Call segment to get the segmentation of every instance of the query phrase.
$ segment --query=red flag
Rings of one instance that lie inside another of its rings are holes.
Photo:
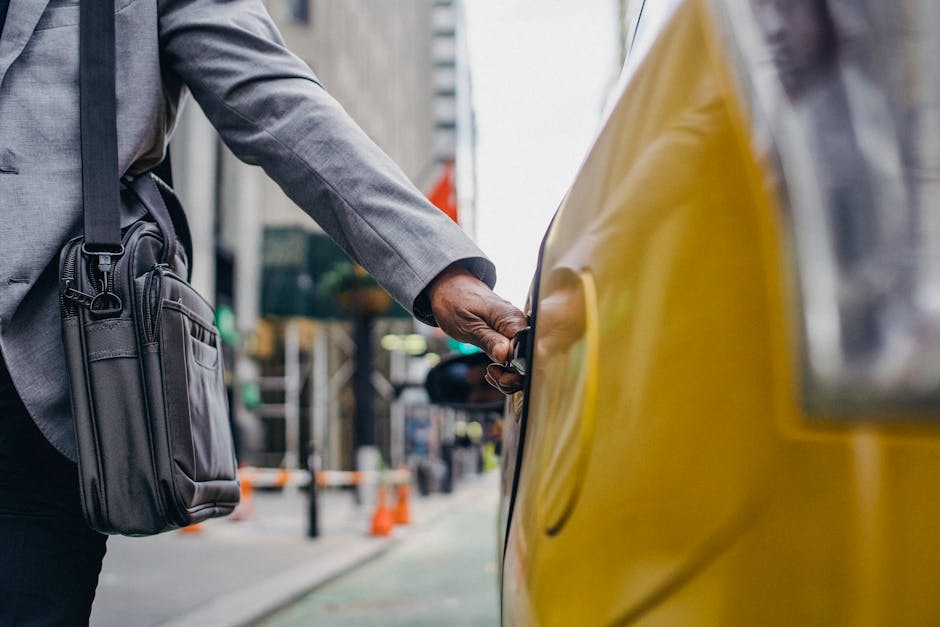
[[[458,222],[458,218],[456,192],[454,182],[454,165],[452,161],[447,161],[444,165],[443,172],[428,194],[428,198],[432,204],[436,206],[455,222]]]

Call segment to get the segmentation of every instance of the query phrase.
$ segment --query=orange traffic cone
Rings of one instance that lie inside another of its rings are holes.
[[[396,524],[410,524],[409,491],[409,486],[405,483],[396,485],[397,500],[394,512],[394,519]]]
[[[243,521],[249,519],[253,513],[253,485],[249,475],[240,476],[240,500],[239,504],[229,518],[234,521]]]
[[[393,514],[387,503],[388,493],[386,487],[382,486],[377,490],[377,497],[376,508],[371,521],[371,536],[388,536],[392,531],[394,524],[394,519]]]

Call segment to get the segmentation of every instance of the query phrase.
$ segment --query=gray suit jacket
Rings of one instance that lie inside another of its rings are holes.
[[[235,154],[248,163],[259,165],[353,257],[362,263],[399,302],[427,321],[428,315],[416,301],[433,276],[459,259],[491,286],[495,279],[493,266],[461,230],[426,201],[382,151],[375,146],[322,87],[307,65],[290,53],[259,0],[116,0],[119,164],[122,172],[143,172],[160,161],[187,87]],[[21,398],[43,433],[59,451],[74,460],[75,448],[57,303],[57,256],[64,242],[81,231],[78,69],[78,0],[12,0],[0,44],[0,347]]]

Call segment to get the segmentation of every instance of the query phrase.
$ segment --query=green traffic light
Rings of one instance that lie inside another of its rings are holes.
[[[480,349],[474,345],[469,343],[460,342],[452,338],[448,338],[448,348],[452,351],[458,352],[464,355],[471,355],[480,352]]]

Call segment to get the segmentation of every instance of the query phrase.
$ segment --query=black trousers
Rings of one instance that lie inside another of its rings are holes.
[[[93,531],[85,523],[81,514],[76,466],[57,452],[43,437],[23,406],[0,358],[0,627],[87,625],[105,549],[106,536]]]

